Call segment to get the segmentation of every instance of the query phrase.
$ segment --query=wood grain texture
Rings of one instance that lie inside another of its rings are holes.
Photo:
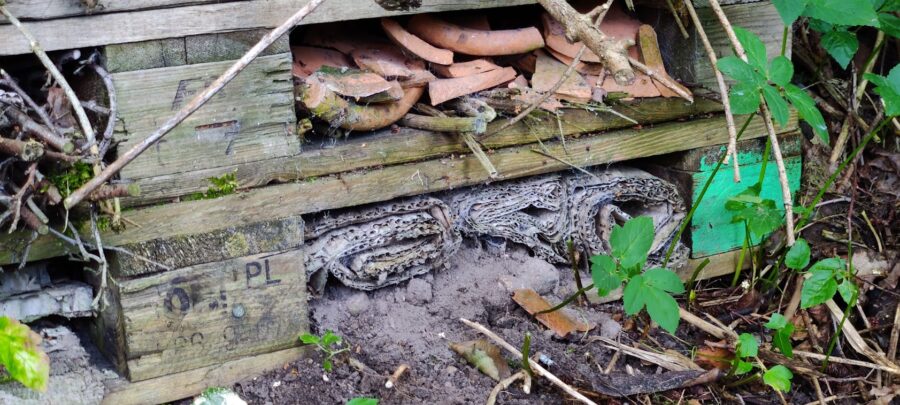
[[[479,184],[490,180],[477,158],[467,155],[453,158],[427,160],[413,164],[406,164],[306,181],[265,187],[212,200],[203,200],[143,208],[123,213],[127,218],[141,225],[117,233],[109,232],[102,234],[105,245],[114,246],[183,234],[206,232],[220,228],[225,223],[235,226],[252,223],[268,218],[279,218],[387,200],[395,198]],[[558,141],[544,142],[550,153],[578,166],[598,165],[727,143],[727,133],[722,115],[688,122],[673,122],[642,129],[623,129],[567,140],[565,147]],[[532,146],[527,145],[495,151],[490,157],[503,180],[570,169],[568,165],[531,151]],[[26,233],[0,234],[0,264],[18,263],[28,237]],[[29,261],[62,255],[75,250],[52,237],[40,237],[31,244]],[[754,119],[743,136],[748,139],[766,136],[761,120]],[[792,115],[785,132],[795,131],[797,127],[796,115]]]
[[[167,403],[197,395],[209,387],[228,387],[241,380],[255,376],[300,359],[309,351],[305,348],[292,348],[259,355],[246,357],[196,369],[138,382],[129,382],[121,377],[106,383],[107,392],[102,402],[103,405],[140,405],[160,403]]]
[[[359,134],[338,142],[335,146],[326,148],[308,146],[297,156],[289,156],[267,160],[264,165],[229,165],[181,173],[177,176],[165,175],[141,178],[140,184],[142,192],[140,197],[124,199],[126,205],[141,205],[168,200],[181,195],[204,191],[208,186],[207,178],[216,177],[236,170],[241,189],[248,189],[272,183],[314,178],[339,173],[437,158],[468,152],[468,148],[454,134],[436,133],[402,127],[396,134],[390,130],[378,131],[372,134]],[[602,112],[596,113],[580,109],[567,109],[562,111],[558,123],[555,117],[547,115],[537,120],[524,120],[483,141],[485,149],[497,149],[552,139],[633,126],[632,123],[614,114]],[[691,105],[682,100],[657,98],[619,104],[613,107],[618,112],[646,125],[721,111],[721,104],[700,98]],[[502,118],[495,121],[489,128],[502,124]]]
[[[113,354],[124,354],[130,381],[138,381],[216,364],[242,357],[285,349],[295,345],[298,334],[307,330],[306,281],[302,251],[295,250],[279,253],[267,253],[189,267],[131,280],[115,280],[114,284],[120,301],[118,307],[110,307],[121,314],[120,332],[123,348]],[[113,362],[121,365],[121,358]]]
[[[254,61],[222,91],[173,130],[162,140],[119,172],[123,178],[133,180],[140,186],[143,178],[163,176],[173,179],[185,173],[227,166],[251,165],[254,171],[266,172],[266,161],[274,158],[296,156],[300,151],[300,141],[295,132],[295,115],[293,105],[293,86],[291,82],[291,56],[286,54],[261,57]],[[119,100],[119,126],[114,138],[121,142],[118,149],[126,150],[137,144],[197,93],[210,84],[232,62],[216,62],[112,74]],[[210,185],[203,179],[204,188]]]
[[[262,28],[274,28],[299,8],[307,3],[303,0],[263,0],[223,2],[210,0],[167,0],[101,1],[106,9],[96,9],[90,16],[75,0],[9,0],[12,13],[24,19],[34,19],[27,26],[46,51],[94,46]],[[423,0],[420,8],[406,11],[387,11],[372,0],[332,0],[325,3],[304,20],[304,24],[372,18],[418,13],[511,6],[536,3],[534,0]],[[0,25],[0,56],[31,53],[27,42],[15,28],[8,24]]]

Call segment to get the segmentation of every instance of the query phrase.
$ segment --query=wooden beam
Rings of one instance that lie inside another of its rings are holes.
[[[107,232],[102,235],[105,245],[116,246],[184,234],[199,233],[216,229],[226,224],[234,226],[256,222],[265,219],[280,218],[387,200],[398,197],[427,193],[478,184],[491,180],[475,157],[468,155],[455,158],[438,159],[306,181],[266,187],[211,200],[203,200],[156,206],[124,212],[123,216],[141,225],[117,233]],[[686,122],[674,122],[643,129],[623,129],[567,141],[565,145],[557,141],[545,142],[546,152],[572,164],[585,167],[727,143],[727,133],[722,116]],[[492,154],[491,159],[503,180],[569,169],[569,165],[531,151],[532,145],[505,148]],[[58,256],[77,251],[74,247],[64,245],[56,238],[49,236],[36,238],[29,251],[29,261]],[[0,235],[0,264],[18,263],[29,237],[25,232]],[[766,136],[762,122],[759,118],[753,120],[744,135],[745,139]],[[782,132],[791,132],[797,129],[796,115],[792,115],[790,123]]]
[[[104,7],[94,9],[91,14],[76,1],[42,0],[8,0],[11,12],[23,19],[34,19],[26,25],[46,51],[86,47],[262,28],[272,28],[283,22],[285,18],[305,4],[306,0],[261,0],[224,2],[211,0],[159,0],[101,1]],[[332,0],[326,2],[302,22],[308,24],[421,13],[534,4],[535,0],[423,0],[420,7],[409,10],[385,10],[374,1]],[[0,25],[0,56],[31,53],[29,44],[13,25]]]

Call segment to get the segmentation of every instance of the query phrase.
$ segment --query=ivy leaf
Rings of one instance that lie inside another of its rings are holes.
[[[646,297],[642,290],[643,290],[644,279],[642,275],[637,275],[630,280],[625,287],[623,293],[623,304],[627,315],[633,315],[639,312],[644,306],[646,302]]]
[[[741,27],[734,27],[735,35],[743,47],[746,54],[748,63],[759,72],[765,75],[767,70],[768,60],[766,54],[766,49],[765,45],[762,41],[756,34]]]
[[[878,18],[880,25],[881,30],[887,34],[896,38],[900,38],[900,18],[890,13],[879,13]]]
[[[845,70],[849,63],[858,50],[859,44],[855,34],[847,31],[843,31],[833,30],[822,36],[820,44],[838,63]]]
[[[603,255],[591,256],[591,275],[599,296],[606,296],[610,292],[620,286],[622,281],[616,274],[616,264],[611,256]]]
[[[834,277],[834,271],[827,269],[810,269],[811,276],[803,281],[803,285],[801,291],[801,308],[806,309],[823,303],[833,297],[837,290],[838,286],[837,282]]]
[[[778,90],[773,87],[765,84],[762,88],[763,95],[775,121],[783,128],[787,123],[789,118],[789,111],[787,103],[778,91]]]
[[[809,0],[772,0],[772,1],[782,20],[786,26],[789,26],[795,22],[803,12]]]
[[[662,328],[671,333],[674,334],[677,328],[680,318],[678,305],[674,298],[659,288],[644,284],[644,293],[647,297],[646,301],[647,311],[651,319],[659,324]]]
[[[769,70],[769,80],[780,86],[784,86],[788,84],[793,76],[794,72],[794,67],[791,61],[786,57],[779,55],[774,58],[770,63]]]
[[[857,25],[863,25],[877,27],[878,22],[874,7],[869,0],[809,0],[809,3],[803,13],[803,15],[821,20],[836,25],[852,26]]]
[[[763,77],[749,64],[738,57],[732,56],[720,58],[716,65],[720,71],[735,80],[742,83],[760,85],[764,83]]]
[[[829,144],[829,140],[827,126],[821,113],[816,106],[815,101],[803,90],[798,87],[788,83],[784,88],[787,98],[798,112],[800,118],[807,122],[818,136],[823,140],[826,145]]]
[[[782,365],[775,365],[763,374],[763,379],[766,384],[779,391],[784,392],[790,391],[793,374],[790,370]]]
[[[737,375],[741,375],[746,373],[752,370],[754,366],[750,363],[742,360],[737,360],[735,364],[735,374]]]
[[[754,357],[758,355],[758,342],[754,336],[748,333],[741,333],[738,337],[737,349],[739,357],[744,358]]]
[[[809,264],[810,258],[810,248],[808,243],[805,239],[799,238],[786,254],[785,259],[785,265],[789,268],[796,270],[802,270]]]
[[[849,305],[855,305],[854,296],[857,291],[857,285],[848,279],[844,279],[841,284],[838,285],[837,289],[841,296],[844,301]]]
[[[670,270],[663,268],[654,268],[646,271],[643,275],[647,284],[654,287],[671,293],[678,294],[683,293],[685,290],[683,283],[676,273]]]
[[[869,73],[864,76],[877,87],[873,90],[883,98],[886,108],[885,112],[888,116],[892,117],[900,115],[900,65],[896,65],[889,73],[887,77],[882,76]]]
[[[26,325],[6,316],[1,316],[0,321],[0,363],[5,369],[9,376],[31,389],[39,391],[46,391],[49,376],[49,358],[39,346],[41,340],[39,335],[34,332]]]
[[[759,108],[760,99],[758,91],[758,86],[742,82],[739,82],[731,87],[729,91],[729,103],[733,114],[739,115],[756,113]]]
[[[788,320],[781,314],[777,313],[773,313],[769,321],[763,326],[769,329],[778,330],[783,328],[788,325]]]
[[[622,226],[615,225],[610,236],[610,243],[613,256],[616,257],[624,268],[631,268],[645,262],[648,254],[653,242],[655,231],[652,218],[648,216],[639,216],[629,220]]]

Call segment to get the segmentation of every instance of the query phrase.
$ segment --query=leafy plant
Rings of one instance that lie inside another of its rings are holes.
[[[333,361],[334,357],[343,352],[349,351],[349,346],[344,343],[342,337],[336,335],[330,330],[326,330],[325,334],[321,336],[314,335],[310,333],[304,333],[299,338],[302,343],[309,345],[315,345],[326,356],[322,363],[323,368],[327,373],[333,370]]]
[[[805,277],[801,291],[801,308],[809,308],[823,303],[830,299],[838,292],[848,305],[854,306],[858,288],[853,280],[854,276],[846,268],[846,262],[839,258],[826,258],[810,266],[805,272]],[[810,261],[810,249],[807,241],[800,238],[785,255],[785,265],[793,270],[802,271]]]
[[[870,73],[865,74],[865,78],[876,86],[874,91],[881,96],[885,104],[885,115],[893,117],[900,115],[900,65],[893,67],[887,77]]]
[[[781,392],[786,392],[790,391],[793,374],[788,368],[782,365],[776,365],[764,372],[763,380],[766,384]]]
[[[67,197],[71,192],[79,188],[93,177],[93,168],[90,164],[79,161],[75,163],[65,171],[51,174],[47,176],[48,180],[59,190],[60,194],[63,198]]]
[[[611,255],[598,255],[591,257],[591,274],[600,296],[604,296],[626,282],[623,292],[624,309],[628,315],[636,314],[645,308],[653,321],[673,334],[680,320],[679,307],[672,294],[679,294],[685,291],[682,281],[674,272],[663,268],[653,268],[643,271],[654,237],[653,220],[645,215],[629,219],[623,226],[614,226],[610,237]]]
[[[768,322],[764,325],[766,328],[774,331],[773,340],[773,345],[786,356],[790,358],[793,357],[792,345],[790,339],[795,327],[782,315],[778,313],[774,313]]]
[[[377,398],[361,397],[357,397],[349,400],[345,405],[378,405],[379,401]]]
[[[757,358],[759,349],[756,337],[748,333],[741,333],[738,337],[736,348],[736,356],[732,364],[732,369],[735,374],[739,375],[748,373],[754,369],[754,364],[749,360],[753,360],[758,364],[760,368],[764,368],[761,361]],[[786,392],[790,390],[791,382],[793,375],[790,370],[780,364],[766,370],[763,375],[763,382],[774,389],[782,392]]]
[[[768,105],[774,119],[781,127],[787,124],[789,117],[788,101],[797,111],[801,119],[805,120],[825,143],[828,143],[827,126],[813,99],[805,91],[790,83],[794,73],[793,63],[783,55],[776,56],[772,61],[768,62],[765,45],[757,35],[739,27],[734,27],[737,38],[747,53],[747,62],[735,56],[729,56],[719,59],[717,66],[719,70],[738,82],[729,91],[730,104],[733,114],[755,114],[760,106],[761,98]]]
[[[0,363],[5,369],[11,378],[34,390],[41,391],[46,391],[49,375],[49,359],[39,346],[41,338],[27,326],[7,316],[0,316]]]

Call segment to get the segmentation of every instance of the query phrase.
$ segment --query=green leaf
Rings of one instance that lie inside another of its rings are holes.
[[[790,26],[803,12],[809,0],[771,0],[785,25]]]
[[[748,333],[742,333],[738,336],[737,351],[739,357],[744,358],[754,357],[758,355],[758,342],[756,337]]]
[[[733,114],[741,115],[746,114],[752,114],[757,112],[759,108],[760,98],[757,85],[740,82],[731,87],[729,91],[729,103]]]
[[[763,374],[763,379],[766,384],[779,391],[784,392],[790,391],[793,374],[789,369],[781,365],[775,365]]]
[[[879,13],[878,18],[880,25],[881,30],[887,34],[896,38],[900,38],[900,18],[890,13]]]
[[[330,330],[326,330],[326,333],[322,337],[321,341],[322,345],[329,348],[336,344],[340,344],[342,339],[340,336],[336,335]]]
[[[735,374],[737,375],[741,375],[746,373],[752,370],[753,368],[753,364],[742,360],[737,359],[735,363]]]
[[[350,400],[345,405],[379,405],[379,400],[375,398],[362,397],[358,397]]]
[[[648,254],[653,242],[655,230],[652,218],[648,216],[639,216],[629,220],[622,226],[614,226],[610,236],[610,243],[613,256],[617,258],[622,266],[626,268],[630,268],[645,262]]]
[[[883,98],[886,108],[885,114],[891,117],[900,115],[900,65],[896,65],[890,72],[887,77],[882,76],[869,73],[864,77],[878,87],[873,90]]]
[[[821,113],[818,109],[813,98],[803,90],[796,86],[789,84],[784,86],[785,93],[788,99],[797,111],[801,119],[807,122],[818,136],[823,140],[826,145],[829,144],[829,140],[827,126]]]
[[[776,330],[783,328],[788,325],[787,319],[782,315],[778,313],[773,313],[769,321],[764,326],[769,329]]]
[[[765,84],[762,88],[763,95],[775,121],[779,124],[780,127],[784,127],[787,123],[789,118],[789,111],[787,103],[778,91],[778,90],[773,87]]]
[[[808,266],[810,259],[810,248],[808,242],[804,239],[798,238],[795,243],[786,254],[785,259],[785,265],[789,268],[796,270],[802,270]]]
[[[779,228],[782,224],[782,214],[775,204],[774,200],[766,199],[762,203],[750,205],[733,215],[732,222],[737,222],[746,221],[749,228],[756,235],[761,237],[766,235]]]
[[[808,18],[808,24],[811,29],[820,33],[824,33],[832,31],[835,27],[833,25],[827,22],[818,19],[812,18]]]
[[[683,293],[685,290],[683,283],[676,273],[670,270],[663,268],[654,268],[648,270],[644,273],[645,283],[656,288],[672,293],[677,294]]]
[[[768,61],[765,44],[762,41],[756,34],[740,27],[735,26],[734,29],[735,35],[743,47],[747,57],[747,62],[761,73],[765,75],[767,69]]]
[[[846,263],[843,259],[835,258],[829,258],[818,261],[810,267],[809,271],[827,270],[833,272],[831,273],[836,273],[846,268]]]
[[[728,56],[718,59],[717,66],[721,72],[735,80],[742,83],[760,85],[764,83],[764,79],[751,65],[737,57],[733,56]]]
[[[769,80],[780,86],[784,86],[788,84],[793,76],[794,72],[794,67],[791,61],[786,57],[779,55],[772,60],[769,67]]]
[[[6,316],[0,316],[0,363],[6,370],[10,377],[31,389],[39,391],[46,391],[49,376],[49,358],[40,347],[41,338],[26,325]]]
[[[646,297],[643,291],[644,279],[642,275],[637,275],[628,282],[623,291],[623,304],[627,315],[633,315],[639,312],[644,307]]]
[[[823,48],[837,61],[841,68],[846,69],[849,63],[858,50],[859,44],[855,34],[847,31],[839,31],[835,30],[829,32],[822,36],[820,43]]]
[[[809,3],[804,11],[803,15],[821,20],[836,25],[852,26],[859,25],[878,27],[878,22],[874,7],[868,0],[809,0]]]
[[[876,2],[879,4],[873,4],[877,11],[881,12],[885,12],[896,11],[900,10],[900,0],[888,0],[884,1]]]
[[[319,344],[321,340],[318,336],[310,334],[311,333],[305,333],[300,336],[300,338],[301,342],[305,344]]]
[[[598,296],[605,296],[621,285],[622,279],[617,275],[616,268],[616,264],[612,257],[605,255],[598,255],[591,257],[591,274],[594,284],[598,291]]]
[[[794,330],[794,324],[787,324],[782,328],[778,329],[773,336],[773,345],[779,349],[784,355],[790,358],[793,357],[792,347],[791,336]]]
[[[844,279],[838,286],[838,291],[845,303],[849,305],[855,305],[854,299],[857,292],[857,285],[848,279]]]
[[[663,290],[645,284],[643,289],[644,293],[647,297],[646,302],[647,311],[651,319],[657,323],[664,329],[670,333],[674,334],[677,328],[680,318],[678,305],[675,299]]]
[[[837,282],[834,277],[834,271],[826,269],[819,269],[815,270],[811,269],[810,272],[811,276],[803,281],[803,285],[801,291],[801,308],[806,309],[823,303],[833,297],[837,290],[838,286]]]
[[[327,372],[331,372],[333,369],[333,364],[330,358],[325,358],[322,363],[323,369]]]

